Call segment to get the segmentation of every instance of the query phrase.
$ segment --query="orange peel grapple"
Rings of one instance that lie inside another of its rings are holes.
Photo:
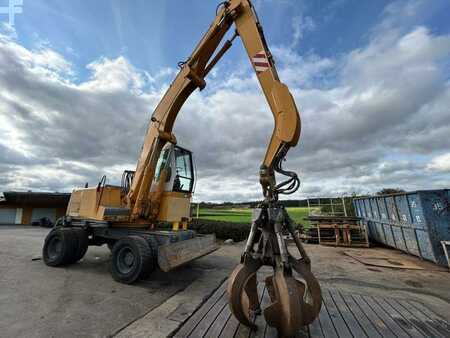
[[[320,285],[311,271],[311,262],[301,242],[295,232],[293,222],[284,208],[280,204],[272,205],[264,204],[259,208],[254,210],[250,233],[239,265],[233,271],[228,282],[228,293],[231,312],[242,324],[253,329],[257,329],[253,322],[254,316],[262,312],[268,324],[276,328],[280,337],[294,337],[302,327],[311,323],[319,314],[322,302]],[[265,309],[261,309],[257,289],[257,272],[263,266],[269,266],[273,268],[273,275],[265,277],[265,283],[270,299],[270,303]],[[294,240],[295,246],[298,251],[298,258],[290,253],[283,233],[290,233]]]

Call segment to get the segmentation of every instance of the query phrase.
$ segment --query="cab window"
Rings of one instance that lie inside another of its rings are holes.
[[[176,171],[174,180],[173,191],[186,192],[192,192],[193,188],[194,180],[193,167],[192,160],[192,156],[191,152],[181,148],[177,147],[175,149],[175,161]]]
[[[165,148],[167,149],[164,149],[159,158],[157,164],[154,179],[155,181],[159,181],[162,170],[168,166],[168,163],[170,155],[170,148]]]

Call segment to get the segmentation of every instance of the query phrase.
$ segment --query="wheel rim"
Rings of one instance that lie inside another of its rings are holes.
[[[125,247],[120,249],[117,256],[117,267],[120,273],[123,274],[127,274],[132,271],[135,265],[135,260],[136,262],[135,256],[131,249],[127,247]]]
[[[57,258],[61,255],[62,249],[62,242],[58,237],[54,236],[50,241],[47,252],[48,252],[48,257],[52,260],[53,260]]]

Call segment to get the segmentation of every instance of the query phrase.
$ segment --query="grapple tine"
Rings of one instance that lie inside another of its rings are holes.
[[[243,324],[254,329],[255,327],[251,320],[251,314],[260,311],[259,300],[257,292],[257,287],[256,272],[262,264],[248,256],[243,264],[239,264],[233,271],[229,278],[227,291],[228,293],[230,309],[234,316]]]
[[[273,289],[273,296],[272,303],[264,311],[264,315],[266,320],[269,325],[277,328],[280,337],[294,337],[301,327],[303,322],[302,318],[303,314],[302,309],[301,299],[298,295],[299,287],[299,283],[295,278],[284,273],[282,268],[276,270],[274,275],[271,279],[271,286]]]
[[[306,284],[306,291],[310,297],[304,297],[307,296],[303,294],[302,299],[302,306],[303,320],[302,325],[308,325],[314,321],[314,320],[319,314],[322,304],[321,290],[320,285],[317,280],[311,272],[310,265],[305,263],[302,259],[296,260],[292,257],[290,257],[290,264],[295,271],[305,280]],[[313,303],[307,303],[306,300],[310,299]]]

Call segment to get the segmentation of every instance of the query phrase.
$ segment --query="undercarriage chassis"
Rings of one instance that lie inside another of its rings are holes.
[[[112,253],[111,269],[114,279],[126,283],[132,283],[139,279],[145,278],[157,267],[166,272],[210,253],[218,249],[214,235],[200,235],[191,230],[166,231],[162,230],[149,230],[137,228],[131,228],[132,224],[121,227],[113,227],[107,222],[69,218],[62,221],[49,233],[45,241],[43,251],[43,257],[46,264],[52,266],[68,265],[82,259],[88,247],[93,245],[98,246],[107,244]]]

